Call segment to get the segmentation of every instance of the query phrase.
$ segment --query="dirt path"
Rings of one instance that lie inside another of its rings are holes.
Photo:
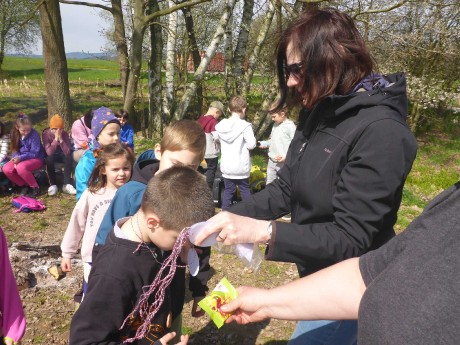
[[[10,196],[0,196],[0,209],[1,219],[0,224],[4,230],[10,246],[10,255],[18,283],[23,288],[21,293],[28,323],[24,344],[68,344],[68,339],[70,322],[74,311],[73,295],[80,287],[82,268],[79,258],[74,261],[75,270],[57,282],[48,272],[47,268],[60,262],[60,253],[59,246],[75,203],[74,197],[60,194],[55,197],[41,196],[49,209],[39,213],[13,213]],[[227,325],[218,330],[208,317],[195,318],[191,317],[191,295],[187,293],[183,316],[183,331],[191,335],[190,344],[239,344],[243,345],[258,344],[286,344],[295,324],[291,322],[273,320],[247,326]],[[259,271],[255,273],[245,268],[236,257],[214,251],[211,256],[212,276],[208,285],[212,289],[222,277],[226,277],[234,286],[247,285],[263,287],[273,287],[297,278],[297,272],[294,265],[288,264],[263,262]]]

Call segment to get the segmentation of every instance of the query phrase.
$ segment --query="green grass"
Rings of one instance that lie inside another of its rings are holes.
[[[112,61],[93,59],[78,60],[76,59],[67,59],[68,67],[69,81],[89,81],[118,80],[119,68],[116,61]],[[14,79],[22,79],[25,77],[29,80],[44,80],[44,62],[43,58],[12,57],[7,56],[2,67],[6,77]]]

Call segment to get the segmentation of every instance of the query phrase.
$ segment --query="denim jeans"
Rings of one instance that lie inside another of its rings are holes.
[[[357,321],[355,320],[334,321],[326,320],[319,320],[315,321],[299,321],[289,342],[288,345],[353,345],[357,344]]]
[[[216,173],[217,169],[218,162],[218,158],[217,157],[215,158],[206,158],[205,160],[207,164],[206,176],[206,180],[209,187],[212,190]]]

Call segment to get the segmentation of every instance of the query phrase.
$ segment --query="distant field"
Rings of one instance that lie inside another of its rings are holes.
[[[111,61],[95,59],[86,60],[68,59],[67,61],[68,65],[69,79],[71,81],[86,80],[84,81],[111,80],[118,80],[119,76],[119,69],[116,61]],[[12,57],[7,56],[2,67],[4,73],[3,77],[18,79],[22,79],[25,77],[30,80],[43,79],[44,77],[44,62],[43,58]]]

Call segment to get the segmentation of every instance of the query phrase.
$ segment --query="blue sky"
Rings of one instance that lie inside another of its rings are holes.
[[[66,52],[85,52],[96,53],[100,52],[105,43],[105,39],[100,32],[109,26],[107,22],[99,16],[101,10],[85,6],[70,5],[60,3],[65,49]],[[41,38],[34,50],[34,54],[41,54],[42,52]],[[86,2],[107,4],[108,3],[101,0],[90,0]]]

